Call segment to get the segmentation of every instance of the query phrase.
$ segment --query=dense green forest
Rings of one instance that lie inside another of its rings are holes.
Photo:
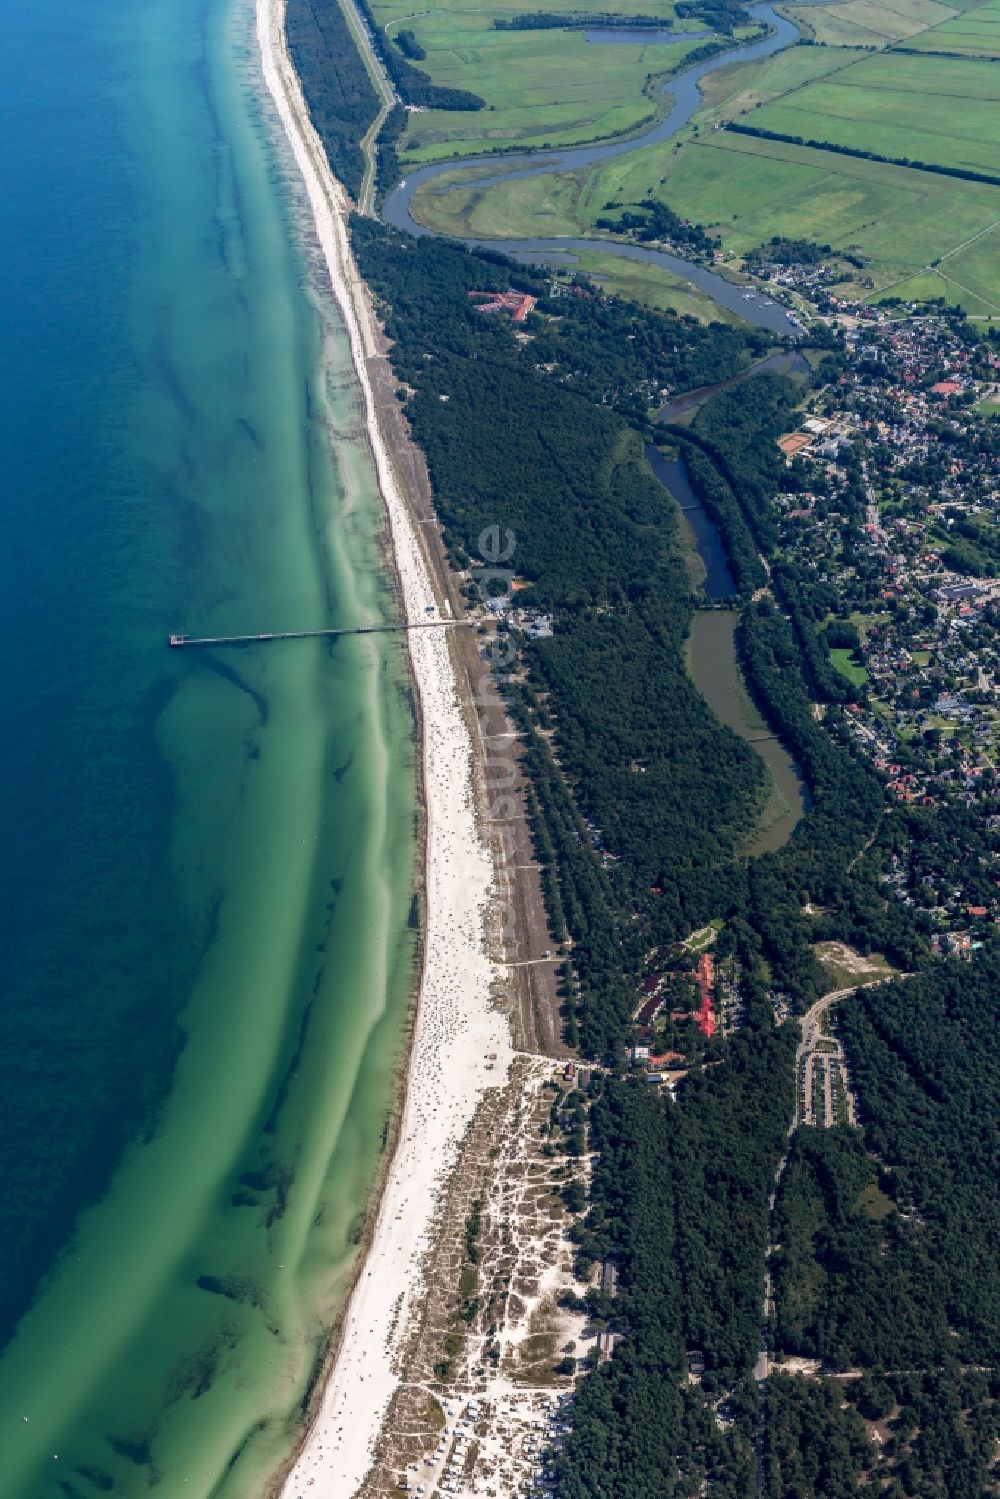
[[[556,1464],[560,1494],[569,1499],[613,1495],[631,1499],[684,1499],[705,1481],[720,1499],[745,1499],[752,1474],[756,1394],[748,1379],[759,1344],[761,1283],[767,1232],[767,1196],[792,1108],[792,1032],[776,1031],[763,1008],[732,1044],[726,1066],[701,1072],[672,1106],[649,1092],[644,1083],[610,1080],[596,1087],[590,1142],[598,1149],[590,1209],[578,1234],[582,1271],[593,1260],[611,1256],[619,1268],[619,1296],[602,1310],[624,1336],[613,1360],[585,1380],[576,1397],[572,1432]],[[705,1361],[701,1398],[680,1383],[694,1349]],[[727,1391],[731,1430],[721,1431],[702,1397]]]
[[[396,45],[406,58],[412,61],[420,61],[426,59],[426,51],[417,39],[414,32],[409,29],[401,29],[395,36],[394,40]]]
[[[364,176],[364,161],[359,142],[377,116],[380,102],[366,71],[337,0],[288,0],[284,24],[290,53],[314,125],[326,151],[333,173],[356,198]]]
[[[730,35],[735,28],[749,25],[752,19],[748,10],[741,0],[678,0],[675,6],[676,14],[683,19],[697,19],[714,29]]]
[[[407,237],[358,218],[351,224],[355,252],[392,342],[393,364],[412,429],[426,456],[448,553],[478,595],[477,536],[491,525],[515,538],[510,570],[518,606],[547,614],[553,633],[534,640],[503,618],[499,628],[519,669],[498,683],[522,738],[530,823],[553,935],[564,946],[561,982],[568,1040],[612,1070],[591,1080],[590,1145],[596,1152],[592,1193],[575,1230],[581,1270],[609,1256],[619,1268],[619,1297],[592,1305],[621,1337],[613,1357],[579,1385],[570,1437],[555,1461],[560,1495],[683,1499],[705,1485],[722,1499],[748,1499],[754,1488],[758,1396],[751,1371],[759,1345],[769,1194],[793,1109],[795,1025],[776,1026],[768,993],[779,988],[801,1010],[829,986],[813,952],[817,939],[831,935],[911,970],[926,968],[928,936],[904,904],[886,899],[881,863],[925,814],[888,808],[881,776],[861,757],[847,731],[821,583],[793,572],[776,551],[771,496],[795,483],[774,441],[791,424],[799,387],[782,376],[762,376],[705,400],[690,429],[674,429],[695,490],[718,525],[745,602],[736,639],[748,685],[767,721],[795,758],[808,792],[808,810],[786,846],[748,864],[742,855],[766,786],[756,755],[712,717],[684,669],[684,644],[694,606],[675,505],[650,472],[641,446],[662,393],[704,386],[741,370],[767,345],[766,336],[693,323],[561,284],[493,255]],[[976,1295],[995,1222],[970,1219],[991,1158],[984,1126],[964,1175],[955,1152],[980,1093],[986,1119],[988,1079],[971,1052],[991,988],[984,976],[964,1051],[945,1040],[937,1060],[914,1014],[961,1006],[973,969],[932,969],[897,993],[927,983],[927,1006],[891,1000],[897,986],[868,992],[846,1007],[844,1024],[867,1131],[797,1132],[777,1205],[777,1344],[842,1364],[859,1358],[890,1381],[918,1368],[965,1411],[961,1374],[941,1372],[941,1352],[986,1362],[996,1313]],[[620,1063],[651,957],[712,916],[725,918],[716,956],[738,958],[744,992],[742,1029],[704,1044],[673,1102],[623,1074]],[[868,1481],[870,1383],[857,1382],[866,1407],[778,1378],[769,1395],[764,1475],[768,1495],[841,1495]],[[977,1406],[975,1422],[939,1419],[933,1441],[969,1474],[980,1472],[986,1417]],[[521,328],[475,310],[470,290],[530,290],[538,304]],[[928,1470],[913,1487],[921,1440],[904,1418],[887,1471],[911,1493],[937,1494]],[[975,820],[933,821],[939,858],[967,856]],[[946,1056],[966,1074],[952,1111],[937,1106],[951,1082]],[[689,1355],[705,1366],[697,1385],[685,1382]],[[711,1405],[721,1396],[727,1417],[720,1427]]]
[[[624,208],[617,220],[602,216],[595,221],[595,227],[615,233],[624,234],[641,242],[665,240],[695,252],[706,253],[714,248],[714,243],[701,225],[684,220],[663,203],[651,198],[643,198],[633,207]],[[622,206],[609,203],[605,207],[611,209]]]
[[[948,1326],[937,1347],[970,1364],[992,1363],[1000,1346],[1000,1201],[995,1190],[1000,1170],[1000,1063],[991,1045],[1000,985],[1000,948],[992,941],[966,964],[936,963],[908,981],[878,988],[845,1002],[839,1018],[853,1073],[864,1103],[862,1120],[867,1147],[888,1170],[891,1194],[907,1224],[926,1279],[934,1283],[934,1299]],[[879,1348],[879,1363],[897,1367],[907,1351],[891,1346]]]
[[[768,1381],[768,1433],[780,1460],[770,1493],[851,1493],[863,1467],[874,1471],[860,1492],[916,1495],[934,1499],[982,1499],[1000,1430],[1000,1377],[994,1365],[1000,1340],[1000,1214],[995,1186],[1000,1164],[1000,1069],[989,1045],[1000,981],[1000,949],[992,942],[966,964],[936,963],[908,980],[857,993],[840,1007],[839,1024],[862,1105],[861,1129],[797,1130],[789,1151],[773,1224],[777,1347],[786,1353],[817,1357],[838,1369],[867,1371],[860,1380],[850,1371],[841,1393],[866,1420],[883,1422],[883,1440],[859,1467],[855,1417],[837,1401],[792,1381]],[[823,1487],[797,1462],[795,1450],[828,1467]]]
[[[767,1415],[762,1462],[764,1499],[882,1499],[984,1499],[996,1490],[991,1470],[998,1430],[1000,1384],[995,1373],[954,1368],[940,1371],[888,1373],[878,1371],[837,1381],[808,1381],[773,1373],[766,1388]],[[877,1421],[878,1440],[873,1440],[865,1423]]]
[[[749,250],[744,257],[748,265],[754,266],[762,262],[771,264],[792,265],[819,264],[832,253],[830,244],[819,244],[807,239],[793,239],[775,234],[767,243]]]
[[[799,1130],[793,1140],[776,1208],[775,1238],[781,1247],[774,1261],[777,1318],[776,1344],[786,1352],[824,1359],[837,1367],[931,1367],[948,1344],[948,1322],[939,1276],[927,1260],[923,1234],[898,1212],[889,1172],[878,1172],[858,1131],[843,1126],[831,1131]],[[931,1285],[937,1294],[927,1297]]]
[[[841,1388],[827,1383],[808,1383],[778,1373],[769,1379],[766,1397],[768,1410],[762,1459],[764,1499],[853,1499],[863,1476],[873,1460],[872,1444],[865,1424],[856,1410],[845,1404]]]
[[[414,391],[406,404],[412,428],[426,455],[449,549],[458,566],[466,566],[480,530],[493,523],[514,533],[519,602],[557,613],[553,637],[521,645],[528,681],[505,688],[527,738],[553,925],[573,938],[576,984],[570,1000],[570,1034],[591,1055],[613,1058],[623,1046],[647,954],[739,901],[745,879],[738,853],[749,837],[766,784],[759,760],[743,741],[716,722],[685,671],[683,649],[692,607],[675,503],[651,474],[639,438],[624,419],[646,384],[697,385],[747,363],[758,341],[725,330],[678,340],[687,320],[567,295],[539,302],[558,311],[558,322],[532,321],[532,343],[518,343],[508,323],[475,312],[467,291],[512,284],[547,292],[537,276],[449,245],[430,246],[358,221],[353,234],[363,273],[375,290],[392,339],[395,373]],[[560,771],[538,731],[552,728]],[[616,332],[633,359],[618,356]],[[511,412],[530,413],[530,420],[511,421]]]

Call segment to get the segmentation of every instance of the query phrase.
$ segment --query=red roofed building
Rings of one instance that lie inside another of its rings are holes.
[[[687,1059],[683,1053],[671,1050],[657,1055],[650,1055],[648,1060],[650,1068],[659,1069],[669,1064],[677,1064],[686,1065]]]
[[[713,994],[715,978],[714,971],[714,956],[709,952],[704,952],[699,960],[696,972],[700,998],[700,1002],[696,1020],[698,1027],[709,1040],[714,1034],[716,1023],[713,1005]]]
[[[523,323],[538,300],[533,296],[516,292],[495,293],[480,291],[469,291],[468,298],[478,303],[477,311],[490,312],[505,310],[510,312],[513,323]]]

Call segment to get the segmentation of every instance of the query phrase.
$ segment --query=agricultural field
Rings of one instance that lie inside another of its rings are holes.
[[[674,147],[650,147],[587,172],[534,175],[482,190],[467,173],[440,178],[420,191],[413,204],[417,216],[432,227],[451,234],[489,237],[578,234],[590,231],[608,201],[635,201],[651,193],[676,211],[716,231],[721,246],[739,256],[775,234],[809,238],[862,256],[866,263],[852,291],[863,297],[882,293],[916,301],[941,296],[978,317],[1000,316],[1000,188],[717,130]],[[660,273],[654,270],[643,279],[652,284]]]
[[[519,235],[526,237],[580,234],[578,213],[581,179],[579,174],[546,174],[516,179],[485,189],[477,185],[477,179],[491,176],[490,171],[451,173],[433,180],[420,188],[413,198],[413,211],[418,220],[437,232],[462,237],[502,238]]]
[[[988,62],[881,52],[753,112],[752,123],[760,128],[888,156],[989,173],[997,173],[1000,160],[1000,71]]]
[[[628,133],[656,116],[656,99],[644,91],[650,78],[670,71],[700,41],[683,39],[685,30],[705,34],[701,23],[674,22],[672,5],[660,0],[616,0],[614,11],[624,14],[654,15],[672,25],[678,39],[660,43],[591,44],[580,30],[498,31],[492,27],[493,18],[509,19],[539,5],[513,5],[507,0],[471,7],[466,0],[435,0],[415,12],[410,0],[373,0],[373,14],[391,36],[402,28],[412,31],[427,57],[418,64],[436,84],[470,90],[486,100],[485,110],[464,112],[429,110],[411,113],[403,145],[403,159],[409,166],[445,157],[475,154],[505,146],[565,145]],[[568,0],[545,0],[544,9],[558,12],[582,9]]]
[[[910,42],[911,38],[956,16],[959,9],[934,0],[868,0],[848,0],[844,4],[797,6],[789,7],[789,14],[806,35],[829,47],[885,46],[894,42]]]
[[[906,45],[925,51],[947,52],[970,57],[1000,58],[1000,0],[989,0],[984,4],[937,25],[933,29],[910,39]]]
[[[938,261],[918,278],[892,287],[892,294],[908,300],[922,300],[937,296],[944,297],[947,302],[962,305],[971,313],[1000,320],[1000,224],[993,230]]]
[[[858,255],[866,261],[853,294],[870,297],[880,292],[913,301],[941,296],[977,317],[1000,316],[1000,188],[776,142],[718,132],[708,138],[688,143],[675,155],[659,194],[675,211],[717,228],[723,246],[740,254],[774,234],[809,238]]]
[[[631,205],[651,196],[715,233],[721,248],[737,257],[776,234],[826,243],[865,261],[842,285],[845,294],[861,298],[944,299],[980,319],[1000,318],[1000,186],[729,132],[716,127],[736,119],[777,131],[952,167],[1000,173],[1000,70],[977,58],[913,54],[914,40],[1000,25],[1000,0],[963,11],[963,0],[849,0],[848,4],[807,7],[814,29],[837,13],[870,32],[860,45],[795,46],[761,63],[722,67],[703,82],[704,101],[690,126],[671,142],[636,149],[586,171],[532,176],[486,188],[461,168],[423,187],[414,201],[415,215],[437,231],[486,238],[586,235],[613,205]],[[407,18],[429,56],[424,64],[437,82],[476,89],[491,106],[477,114],[416,113],[410,117],[408,162],[465,154],[505,143],[569,142],[636,126],[655,108],[642,86],[673,48],[638,44],[592,47],[581,34],[563,32],[493,33],[491,6],[472,14],[451,8],[459,0],[438,0],[437,8]],[[604,284],[649,300],[705,314],[706,303],[657,268],[616,265],[613,255],[595,248]],[[624,0],[622,13],[672,13],[660,0]],[[403,0],[378,7],[399,26],[404,20]],[[578,8],[578,0],[554,0],[553,9]],[[906,50],[870,51],[895,41]]]
[[[750,110],[799,90],[810,82],[839,72],[867,55],[861,50],[794,46],[760,62],[738,63],[723,67],[703,80],[700,86],[703,102],[694,119],[701,130],[718,121],[735,118]]]
[[[991,226],[1000,216],[1000,188],[788,144],[720,132],[686,144],[674,158],[659,194],[677,211],[718,229],[724,246],[740,253],[763,241],[766,233],[805,237],[843,249],[855,248],[867,259],[891,265],[909,263],[920,269]]]

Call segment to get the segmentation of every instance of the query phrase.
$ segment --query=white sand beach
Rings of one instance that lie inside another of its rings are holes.
[[[440,1191],[454,1163],[458,1145],[485,1090],[505,1083],[512,1054],[508,1019],[490,1003],[490,983],[498,972],[484,951],[484,915],[495,872],[475,820],[471,736],[461,710],[444,629],[411,632],[408,641],[423,720],[423,758],[426,813],[426,918],[424,961],[399,1140],[381,1200],[372,1245],[347,1309],[343,1333],[316,1419],[282,1492],[286,1499],[348,1499],[363,1481],[397,1377],[393,1360],[420,1282],[422,1261]],[[335,294],[346,324],[365,405],[374,461],[388,516],[406,617],[417,622],[436,601],[406,506],[396,484],[379,425],[366,359],[378,351],[376,331],[349,247],[346,223],[349,200],[332,174],[308,114],[284,39],[284,0],[257,0],[257,27],[265,77],[305,183]]]

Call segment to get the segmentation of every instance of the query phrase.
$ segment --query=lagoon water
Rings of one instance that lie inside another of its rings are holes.
[[[262,94],[248,0],[40,0],[7,11],[0,71],[4,459],[0,551],[4,729],[0,741],[3,836],[0,940],[0,1499],[157,1495],[248,1499],[286,1449],[354,1260],[402,1050],[416,942],[411,906],[416,840],[415,764],[408,676],[398,636],[294,642],[212,652],[166,650],[168,631],[215,634],[377,621],[395,609],[378,541],[382,521],[345,340],[324,291],[303,202]]]

